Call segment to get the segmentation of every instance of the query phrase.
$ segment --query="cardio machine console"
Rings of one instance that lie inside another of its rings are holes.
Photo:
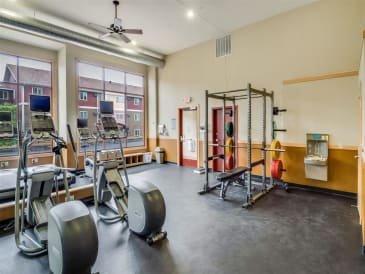
[[[119,135],[119,128],[117,123],[116,120],[113,115],[114,113],[113,102],[111,101],[101,101],[100,104],[100,121],[104,132],[103,133],[104,135],[108,135],[111,137],[115,137]]]
[[[46,137],[53,133],[55,133],[55,129],[52,117],[50,113],[50,97],[48,96],[30,95],[30,100],[31,122],[31,130],[33,135],[37,137],[38,136]]]
[[[119,129],[118,126],[118,125],[114,117],[110,116],[103,116],[101,117],[101,121],[104,131],[107,133],[117,133]]]
[[[32,114],[31,121],[31,129],[33,134],[35,135],[46,134],[50,135],[50,134],[55,132],[55,129],[52,118],[49,114]]]
[[[80,140],[85,140],[94,139],[93,133],[92,132],[88,127],[88,120],[86,119],[79,119],[81,118],[77,119],[77,128]]]

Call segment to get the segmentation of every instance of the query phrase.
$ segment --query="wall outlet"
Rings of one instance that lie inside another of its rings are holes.
[[[37,158],[33,158],[31,161],[32,164],[37,164],[39,161],[39,159]]]
[[[9,166],[9,162],[7,161],[3,161],[1,162],[0,163],[0,168],[7,168]]]

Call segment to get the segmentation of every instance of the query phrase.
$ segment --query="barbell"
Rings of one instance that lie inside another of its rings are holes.
[[[250,149],[255,150],[261,150],[271,152],[275,152],[279,154],[282,152],[285,152],[285,149],[283,149],[276,144],[276,146],[273,146],[273,143],[272,143],[270,147],[268,148],[263,148],[253,147]],[[227,150],[234,148],[245,149],[249,148],[248,147],[248,146],[237,145],[233,145],[219,144],[210,143],[209,146],[214,147],[220,147],[227,148]],[[273,142],[278,142],[279,141],[274,140]]]

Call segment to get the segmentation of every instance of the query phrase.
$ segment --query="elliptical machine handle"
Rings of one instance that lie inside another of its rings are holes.
[[[73,172],[76,172],[78,168],[78,155],[76,146],[71,129],[71,128],[70,124],[67,124],[67,128],[69,137],[71,142],[71,144],[74,154],[75,166],[77,167],[75,167]]]

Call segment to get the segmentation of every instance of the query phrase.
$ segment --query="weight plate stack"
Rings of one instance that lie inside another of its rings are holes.
[[[234,142],[232,138],[230,137],[228,138],[227,139],[225,145],[225,155],[227,156],[231,156],[233,155],[234,147],[233,149],[234,143]]]
[[[277,140],[273,140],[271,144],[270,149],[280,149],[282,148],[281,143]],[[279,160],[280,156],[280,151],[271,151],[271,159],[274,160]]]
[[[283,167],[282,161],[280,160],[273,160],[271,163],[271,177],[276,180],[280,180],[282,178],[282,174],[284,170]]]
[[[233,122],[228,122],[226,125],[226,135],[229,137],[233,137],[234,133],[234,127]]]

